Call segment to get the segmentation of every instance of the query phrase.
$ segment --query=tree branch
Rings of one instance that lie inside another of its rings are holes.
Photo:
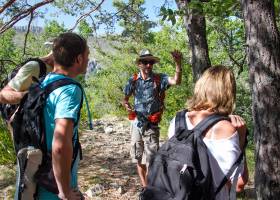
[[[75,25],[70,29],[69,30],[69,31],[73,31],[76,27],[82,20],[88,16],[93,12],[99,9],[102,4],[103,4],[105,0],[102,0],[99,4],[88,12],[80,16],[76,21]]]
[[[33,12],[38,8],[50,3],[54,2],[54,0],[45,0],[43,1],[38,3],[25,10],[24,10],[16,15],[11,18],[13,19],[9,19],[11,20],[3,24],[0,28],[0,34],[1,34],[8,30],[9,29],[16,23],[22,19],[26,17],[32,13],[30,12]]]
[[[25,55],[26,51],[26,47],[28,35],[30,31],[31,23],[33,19],[34,15],[33,14],[33,10],[30,14],[30,19],[28,25],[27,31],[25,35],[24,46],[23,51],[23,55]]]
[[[7,2],[5,2],[7,3],[2,6],[4,7],[0,7],[0,14],[7,8],[11,6],[16,0],[11,0]]]

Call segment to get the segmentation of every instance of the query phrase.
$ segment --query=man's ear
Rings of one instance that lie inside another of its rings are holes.
[[[80,54],[78,55],[76,60],[78,64],[81,64],[83,62],[83,58],[82,54]]]

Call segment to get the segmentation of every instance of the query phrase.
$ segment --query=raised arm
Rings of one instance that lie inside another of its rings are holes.
[[[175,71],[174,77],[169,77],[168,81],[170,85],[179,85],[181,82],[182,72],[182,68],[181,64],[182,60],[182,53],[180,51],[174,50],[171,54],[175,63],[176,68]]]

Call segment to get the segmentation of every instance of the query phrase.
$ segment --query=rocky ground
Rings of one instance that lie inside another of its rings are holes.
[[[85,195],[87,200],[114,200],[112,199],[124,200],[137,199],[138,193],[141,189],[138,178],[135,164],[132,164],[129,154],[129,150],[130,136],[129,132],[130,126],[129,121],[114,117],[110,117],[105,120],[94,120],[94,129],[91,131],[87,130],[82,132],[80,138],[83,151],[83,159],[80,164],[79,173],[79,181],[80,189]],[[15,173],[15,166],[0,166],[0,171],[5,172],[0,175],[0,200],[5,199],[12,199],[12,194],[14,193]]]
[[[135,165],[131,163],[129,152],[130,135],[129,132],[129,122],[118,118],[111,118],[105,121],[103,120],[96,120],[94,124],[94,131],[87,131],[82,134],[81,140],[83,152],[83,159],[80,166],[79,175],[79,181],[81,189],[88,197],[88,199],[97,200],[117,199],[124,200],[137,199],[138,192],[141,188],[136,171]]]
[[[141,188],[137,174],[135,165],[131,163],[129,152],[130,136],[129,131],[130,127],[129,120],[113,117],[94,121],[94,129],[91,131],[83,131],[80,138],[83,151],[83,159],[81,162],[79,170],[79,181],[80,189],[85,195],[87,200],[134,200],[138,199],[138,195]],[[0,187],[0,200],[4,199],[5,200],[12,199],[12,195],[14,191],[15,174],[15,170],[14,166],[0,166]],[[238,199],[252,199],[248,197],[252,191],[252,184],[251,182],[246,190],[246,197],[241,197]]]

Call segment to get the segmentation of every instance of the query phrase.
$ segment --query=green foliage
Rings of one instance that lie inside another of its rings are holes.
[[[176,15],[180,14],[180,11],[169,9],[171,8],[167,8],[163,6],[160,9],[160,16],[162,17],[162,21],[166,21],[164,20],[171,21],[173,26],[174,25],[176,24]]]
[[[252,103],[251,94],[248,77],[249,77],[248,67],[242,73],[237,76],[236,75],[237,88],[236,105],[236,109],[235,113],[241,116],[245,119],[246,123],[247,126],[249,130],[249,134],[248,141],[250,146],[253,146],[254,141],[253,134],[253,128],[252,109]]]
[[[0,119],[0,165],[7,164],[11,164],[15,163],[16,158],[15,155],[13,144],[10,133],[7,129],[7,125]]]
[[[86,20],[82,20],[79,24],[78,28],[79,34],[83,36],[83,37],[87,39],[88,37],[92,35],[93,31],[91,27],[89,25]]]
[[[122,36],[130,38],[138,42],[142,42],[147,43],[152,39],[152,34],[150,33],[150,29],[154,27],[155,27],[155,23],[147,19],[147,16],[144,15],[145,8],[143,8],[144,0],[130,0],[126,3],[125,1],[120,0],[116,0],[112,2],[114,6],[117,9],[119,26],[120,25],[124,30],[122,32]]]
[[[232,68],[235,73],[237,88],[236,109],[235,114],[242,116],[245,120],[250,131],[249,142],[251,144],[253,144],[253,138],[252,131],[253,127],[252,123],[251,102],[251,94],[249,86],[248,73],[248,67],[245,60],[246,56],[244,44],[245,44],[244,29],[243,21],[240,18],[233,17],[221,19],[217,18],[211,21],[208,21],[207,34],[209,53],[210,58],[213,65],[221,64]]]
[[[12,68],[14,68],[18,60],[19,49],[15,46],[13,39],[15,35],[15,31],[12,29],[8,30],[8,31],[1,35],[0,40],[0,68],[1,72],[0,76],[0,80],[2,80],[5,78]]]
[[[240,1],[230,0],[212,0],[206,3],[203,3],[203,9],[204,13],[208,19],[226,18],[229,17],[233,16],[237,17],[241,17]]]
[[[64,28],[64,24],[60,25],[57,21],[52,21],[48,22],[44,28],[43,38],[48,39],[52,39],[58,36],[59,34],[67,31],[65,27]]]

